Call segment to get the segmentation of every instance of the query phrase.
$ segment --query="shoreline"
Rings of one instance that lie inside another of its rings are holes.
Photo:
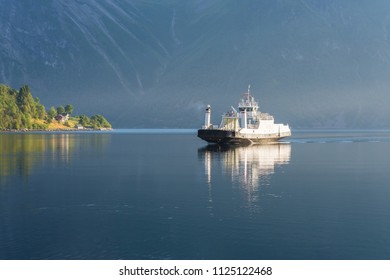
[[[69,128],[71,129],[19,129],[21,130],[14,129],[0,130],[0,133],[7,132],[19,133],[38,132],[81,132],[86,131],[84,132],[97,131],[110,131],[114,129],[110,128],[101,128],[97,129],[91,128],[75,129]]]

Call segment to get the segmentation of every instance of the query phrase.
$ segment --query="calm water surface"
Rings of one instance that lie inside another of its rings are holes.
[[[109,133],[70,133],[0,134],[0,259],[390,259],[390,131],[300,131],[281,144],[230,148],[207,145],[196,137],[194,130],[117,130]]]

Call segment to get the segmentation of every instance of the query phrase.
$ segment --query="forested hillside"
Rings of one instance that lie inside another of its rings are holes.
[[[86,115],[77,116],[69,118],[74,106],[69,104],[64,107],[60,105],[57,109],[51,107],[49,111],[46,111],[45,107],[38,98],[34,98],[31,93],[28,85],[22,86],[18,91],[6,85],[0,84],[0,130],[56,130],[73,129],[77,127],[90,128],[96,129],[107,128],[111,128],[111,124],[101,115],[95,115],[91,117],[87,117]],[[66,120],[59,120],[58,116],[66,116]]]
[[[5,85],[0,85],[0,129],[43,129],[47,128],[47,125],[40,125],[31,121],[34,119],[44,119],[47,115],[45,108],[40,102],[38,98],[33,98],[27,85],[22,86],[19,91],[17,91]]]

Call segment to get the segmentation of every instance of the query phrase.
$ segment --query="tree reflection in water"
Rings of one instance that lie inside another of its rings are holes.
[[[75,149],[87,147],[94,147],[98,150],[106,144],[108,135],[98,134],[94,135],[92,134],[84,135],[80,134],[58,133],[6,133],[0,135],[0,183],[5,184],[9,176],[17,176],[27,178],[32,174],[33,170],[38,168],[47,163],[51,165],[55,165],[59,163],[70,163]]]

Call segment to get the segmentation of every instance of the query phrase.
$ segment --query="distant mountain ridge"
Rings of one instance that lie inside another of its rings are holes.
[[[115,127],[198,127],[202,122],[204,105],[211,104],[213,108],[213,121],[218,123],[220,114],[231,105],[236,105],[249,82],[262,110],[275,114],[277,121],[290,123],[293,127],[389,127],[390,113],[387,109],[390,67],[390,3],[386,1],[285,0],[243,1],[206,0],[188,1],[119,0],[103,1],[92,0],[68,1],[64,0],[26,1],[0,0],[0,82],[16,87],[27,83],[45,104],[76,103],[83,112],[100,112],[109,118]]]

